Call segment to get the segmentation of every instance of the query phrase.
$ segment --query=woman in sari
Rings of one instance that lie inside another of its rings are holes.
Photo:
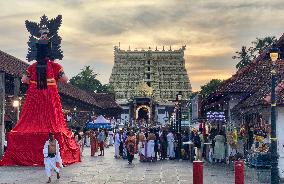
[[[128,164],[132,164],[132,160],[133,161],[136,150],[136,138],[133,132],[131,131],[128,136],[125,142],[127,151],[127,154]]]
[[[92,130],[90,132],[90,140],[91,152],[91,156],[94,156],[95,154],[96,151],[97,153],[97,140],[95,132]]]
[[[160,137],[160,144],[161,154],[161,158],[159,159],[164,160],[165,160],[167,156],[167,135],[165,131],[163,131],[161,136]]]

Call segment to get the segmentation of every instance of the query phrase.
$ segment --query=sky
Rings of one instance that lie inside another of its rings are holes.
[[[59,34],[62,38],[62,49],[65,57],[60,62],[63,66],[67,75],[71,77],[79,73],[83,67],[89,65],[98,75],[98,79],[103,83],[108,83],[113,65],[113,48],[119,41],[122,49],[145,49],[149,47],[161,49],[164,45],[166,49],[179,49],[183,45],[187,45],[185,53],[186,68],[194,91],[199,90],[201,86],[213,79],[226,79],[236,72],[235,66],[237,61],[232,59],[236,51],[240,49],[242,45],[250,46],[255,39],[267,36],[274,36],[278,38],[284,33],[284,0],[278,0],[203,0],[75,0],[7,0],[0,0],[0,50],[26,61],[28,34],[24,24],[25,20],[39,22],[41,16],[45,14],[50,18],[54,18],[60,13],[64,19]]]

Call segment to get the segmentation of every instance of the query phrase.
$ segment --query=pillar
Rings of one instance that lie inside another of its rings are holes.
[[[1,159],[4,152],[4,148],[5,134],[5,124],[4,120],[5,110],[5,74],[4,72],[0,72],[0,157]]]

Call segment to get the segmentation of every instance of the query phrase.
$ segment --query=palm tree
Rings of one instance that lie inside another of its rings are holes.
[[[276,37],[274,36],[266,36],[268,37],[260,38],[256,38],[256,41],[253,41],[252,44],[254,45],[253,50],[252,48],[253,53],[260,54],[264,51],[270,46],[276,42]],[[255,54],[254,57],[256,56]]]
[[[246,66],[252,61],[251,50],[246,48],[245,46],[242,46],[241,51],[237,51],[236,54],[238,55],[231,57],[234,59],[240,59],[240,60],[236,66],[236,67],[238,70]]]

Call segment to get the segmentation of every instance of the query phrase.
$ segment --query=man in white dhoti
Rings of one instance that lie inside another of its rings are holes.
[[[169,131],[169,133],[167,135],[167,139],[168,145],[167,150],[167,154],[169,158],[170,159],[174,159],[175,157],[174,144],[174,140],[175,142],[174,136],[172,132],[173,131]]]
[[[147,156],[149,161],[155,161],[155,143],[156,137],[154,133],[153,134],[153,130],[151,130],[149,135],[148,136],[147,151]]]
[[[117,130],[115,136],[115,141],[114,139],[115,144],[114,142],[115,150],[115,156],[113,157],[118,158],[120,157],[119,151],[119,149],[121,142],[121,136],[119,130]]]
[[[138,150],[139,156],[141,153],[142,149],[144,149],[145,141],[144,129],[142,129],[140,133],[138,135]]]
[[[108,133],[109,139],[109,146],[113,146],[114,142],[114,134],[112,130],[111,129]]]
[[[51,171],[54,170],[57,174],[57,179],[59,179],[60,178],[59,169],[56,165],[57,162],[61,168],[63,167],[62,162],[60,155],[59,145],[57,140],[54,138],[54,134],[53,133],[49,133],[49,140],[47,140],[44,146],[43,152],[44,156],[44,158],[45,170],[48,178],[48,182],[46,183],[50,183],[51,181]]]

